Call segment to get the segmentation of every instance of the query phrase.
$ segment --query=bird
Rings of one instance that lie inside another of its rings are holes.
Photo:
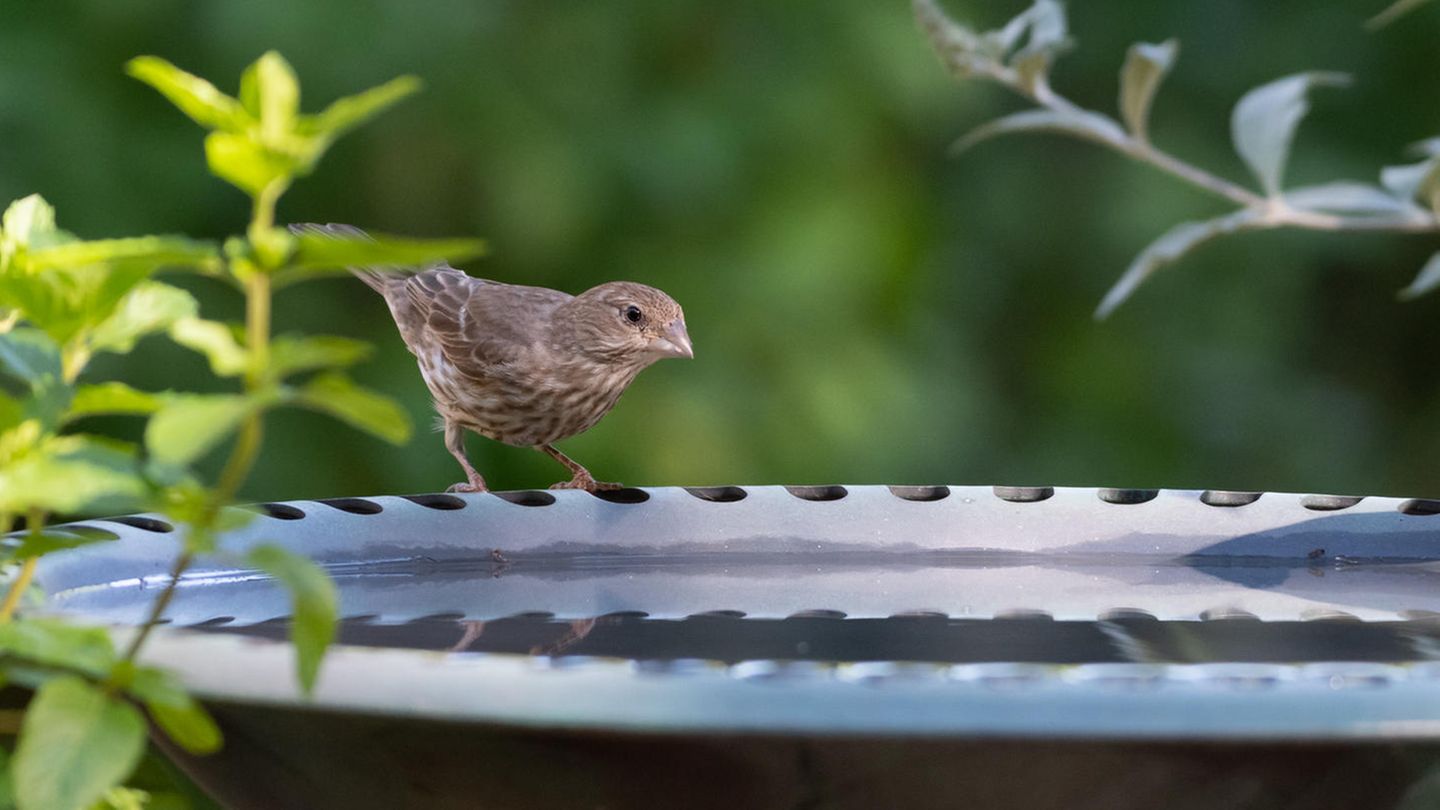
[[[695,357],[681,305],[660,289],[630,281],[606,282],[575,295],[548,288],[510,284],[473,277],[444,263],[418,268],[366,266],[346,268],[384,298],[405,346],[415,357],[438,414],[446,448],[462,468],[467,479],[448,488],[452,492],[485,492],[486,480],[469,462],[463,443],[466,430],[509,445],[535,448],[561,463],[573,477],[552,485],[552,489],[608,490],[621,488],[621,484],[597,481],[588,470],[555,447],[555,443],[587,431],[609,412],[640,372],[661,359]],[[321,235],[342,239],[370,239],[364,231],[346,224],[291,224],[291,233]]]

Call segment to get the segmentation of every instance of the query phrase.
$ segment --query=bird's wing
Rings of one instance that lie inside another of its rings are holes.
[[[562,292],[541,288],[497,283],[471,277],[453,268],[439,268],[421,272],[408,279],[405,288],[410,304],[406,309],[423,317],[423,323],[415,324],[418,342],[407,335],[407,324],[399,324],[408,344],[438,347],[460,375],[477,380],[489,378],[508,367],[524,365],[526,356],[533,353],[555,308],[572,297]]]

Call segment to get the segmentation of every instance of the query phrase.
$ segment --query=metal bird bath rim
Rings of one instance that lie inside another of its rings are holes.
[[[686,734],[723,732],[904,737],[1226,740],[1440,740],[1440,502],[1413,499],[1125,489],[865,486],[759,486],[388,496],[262,504],[255,519],[221,541],[228,553],[275,541],[324,564],[340,586],[344,621],[312,700],[297,695],[285,633],[286,597],[271,581],[222,554],[197,559],[144,656],[174,669],[205,699],[523,728]],[[44,557],[37,573],[47,611],[132,629],[164,583],[175,546],[163,516],[143,515],[81,521],[57,530],[112,533],[116,539]]]

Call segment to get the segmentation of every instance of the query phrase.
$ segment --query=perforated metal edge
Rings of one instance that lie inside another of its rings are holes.
[[[414,559],[475,560],[499,547],[512,558],[549,554],[656,554],[849,559],[858,579],[843,586],[852,594],[885,563],[921,556],[979,551],[1042,556],[1057,566],[1007,572],[1012,585],[1021,574],[1057,618],[1150,615],[1223,620],[1231,617],[1378,619],[1440,614],[1440,602],[1427,591],[1379,595],[1386,604],[1342,607],[1345,577],[1326,599],[1293,598],[1270,604],[1268,591],[1212,578],[1209,591],[1146,611],[1122,590],[1080,596],[1055,587],[1067,567],[1082,568],[1089,555],[1132,554],[1157,559],[1266,557],[1307,566],[1379,558],[1419,565],[1440,555],[1440,518],[1426,501],[1368,497],[1357,502],[1271,493],[1257,499],[1169,489],[1134,497],[1119,490],[963,487],[918,490],[851,486],[793,491],[779,486],[696,492],[679,489],[636,490],[608,500],[578,492],[389,497],[281,504],[222,543],[237,552],[260,540],[279,541],[339,571]],[[1240,664],[933,665],[877,662],[832,665],[814,662],[747,661],[730,667],[707,661],[650,662],[348,648],[333,651],[310,706],[381,714],[527,726],[646,731],[1166,739],[1440,739],[1440,664],[1329,663],[1304,665]],[[296,705],[291,649],[282,643],[161,629],[146,659],[175,668],[202,695],[229,700]],[[115,532],[120,540],[45,558],[39,581],[61,603],[66,592],[119,588],[145,601],[162,582],[174,544],[157,542],[170,532],[148,521],[101,521],[83,523]],[[790,615],[801,599],[808,609],[835,608],[815,593],[786,598],[784,580],[765,591],[776,599],[758,614]],[[200,560],[193,582],[248,575],[219,558]],[[873,603],[852,615],[886,615],[924,609]],[[702,589],[684,609],[729,607]],[[999,601],[967,615],[1004,615]]]

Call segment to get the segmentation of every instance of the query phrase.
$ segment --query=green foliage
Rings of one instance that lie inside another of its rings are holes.
[[[1410,232],[1440,232],[1440,138],[1418,145],[1424,160],[1407,166],[1388,167],[1381,172],[1381,187],[1341,180],[1287,191],[1282,183],[1298,126],[1309,110],[1308,93],[1313,87],[1347,85],[1348,76],[1312,71],[1285,77],[1247,92],[1234,107],[1230,125],[1232,144],[1259,184],[1259,194],[1189,164],[1151,145],[1148,116],[1160,84],[1175,62],[1179,42],[1173,39],[1158,45],[1138,43],[1129,49],[1120,80],[1119,107],[1124,126],[1107,115],[1081,108],[1050,90],[1047,77],[1054,55],[1069,42],[1064,20],[1051,0],[1040,0],[999,30],[978,34],[948,18],[932,0],[914,0],[915,13],[937,53],[956,76],[988,78],[1030,99],[1038,108],[1014,113],[978,127],[955,144],[958,152],[997,135],[1048,130],[1095,142],[1158,168],[1241,207],[1213,219],[1176,225],[1140,253],[1098,306],[1096,317],[1107,317],[1156,271],[1183,258],[1199,246],[1216,238],[1248,230],[1290,228],[1324,231],[1352,230]],[[1440,285],[1440,270],[1434,258],[1401,296],[1410,299]],[[1028,31],[1030,39],[1025,48],[1014,47]],[[1385,13],[1403,12],[1403,2]]]
[[[300,404],[335,417],[361,430],[393,443],[402,443],[408,440],[411,430],[408,416],[392,400],[360,387],[343,374],[331,372],[317,377],[298,390],[295,401]]]
[[[19,810],[82,810],[96,802],[131,772],[144,752],[145,724],[139,712],[132,706],[72,675],[50,680],[41,686],[27,709],[13,763],[15,793]]]
[[[405,77],[336,102],[317,115],[306,116],[299,113],[300,88],[292,67],[276,52],[266,53],[242,74],[239,100],[223,93],[208,82],[190,74],[155,56],[133,58],[126,67],[131,75],[157,89],[196,123],[211,131],[204,142],[207,162],[213,174],[254,197],[278,197],[296,178],[309,174],[335,139],[421,88],[418,78]]]
[[[333,583],[323,570],[306,558],[274,545],[261,545],[252,549],[248,556],[249,562],[282,583],[289,589],[292,599],[292,640],[295,646],[297,678],[306,693],[313,689],[325,651],[334,638],[338,611],[338,594]]]
[[[160,463],[183,466],[189,465],[229,437],[249,418],[261,411],[265,403],[257,397],[244,394],[187,394],[171,396],[149,421],[145,433],[145,445],[151,457]]]
[[[358,386],[341,371],[370,356],[369,344],[342,337],[289,335],[270,340],[271,295],[275,288],[358,264],[419,264],[481,254],[484,244],[476,240],[314,240],[274,227],[275,204],[295,179],[308,174],[336,138],[418,89],[418,81],[405,77],[336,102],[315,116],[299,113],[300,86],[288,62],[272,51],[245,70],[237,99],[153,56],[130,61],[128,69],[209,130],[204,146],[211,172],[251,195],[254,205],[246,233],[216,245],[183,237],[153,236],[85,241],[57,228],[54,210],[37,194],[15,201],[0,218],[0,532],[22,513],[30,520],[28,531],[5,547],[3,560],[18,566],[0,608],[0,679],[38,690],[26,712],[15,758],[0,771],[13,778],[14,798],[21,810],[141,806],[148,793],[118,786],[136,765],[144,746],[144,721],[136,702],[174,743],[197,755],[218,750],[222,737],[213,719],[170,672],[136,664],[136,656],[163,613],[180,575],[196,554],[214,551],[221,536],[253,516],[230,506],[259,451],[266,412],[285,405],[314,409],[394,442],[409,437],[406,413],[387,398]],[[107,631],[17,612],[40,557],[100,540],[82,532],[44,529],[47,516],[138,507],[160,508],[184,527],[175,576],[124,653],[117,654]],[[239,382],[237,393],[148,393],[120,381],[80,380],[95,354],[130,352],[143,337],[161,334],[204,355],[214,376]],[[261,546],[248,558],[291,592],[294,604],[293,637],[300,685],[309,692],[335,631],[337,597],[333,582],[312,562],[274,546]],[[236,326],[204,319],[190,293],[151,278],[162,267],[228,278],[246,294],[246,322]],[[143,449],[70,431],[75,422],[98,414],[146,418]],[[231,443],[224,473],[208,486],[188,469],[196,460]]]

